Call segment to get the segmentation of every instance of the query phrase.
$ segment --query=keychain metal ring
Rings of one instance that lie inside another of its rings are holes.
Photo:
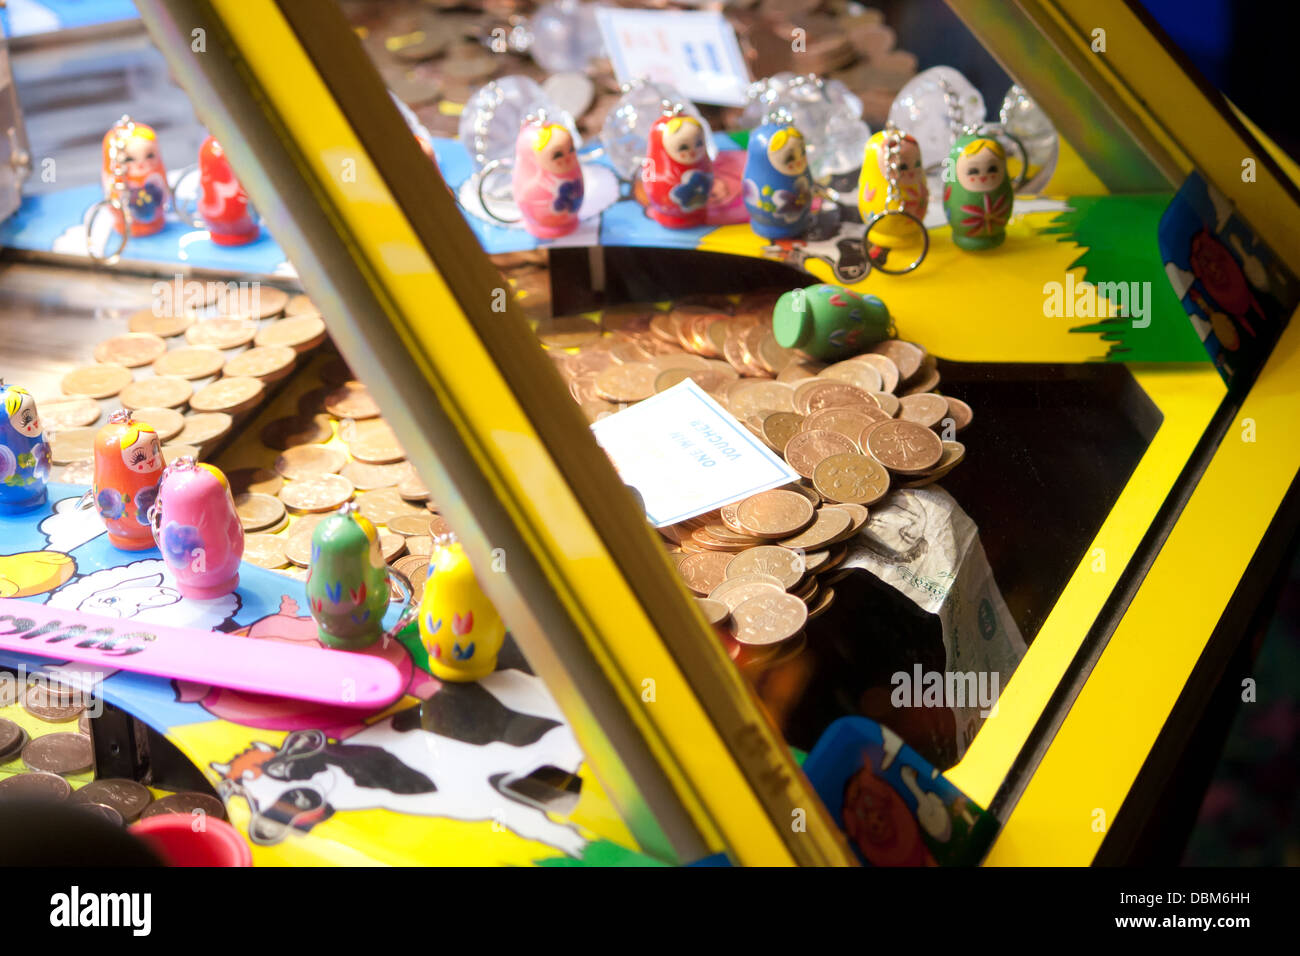
[[[915,270],[922,262],[928,253],[930,245],[930,238],[928,232],[921,220],[911,213],[901,209],[887,209],[874,215],[868,224],[863,237],[864,246],[868,247],[867,258],[871,264],[872,268],[888,275],[905,275]],[[871,230],[878,222],[890,216],[903,216],[915,222],[920,229],[923,241],[921,252],[909,265],[901,269],[892,269],[878,263],[870,256],[869,249],[871,245],[869,238]]]
[[[177,177],[171,189],[171,206],[173,211],[181,220],[194,229],[206,229],[207,225],[198,213],[197,201],[192,212],[188,206],[182,206],[179,196],[182,184],[190,177],[201,172],[197,163],[183,170]]]
[[[493,212],[488,206],[484,196],[484,187],[489,174],[497,168],[510,165],[506,160],[494,159],[485,165],[480,172],[477,187],[477,194],[481,208],[488,216],[504,224],[511,225],[522,221],[522,215],[515,219],[506,219]]]
[[[109,266],[118,263],[128,243],[131,225],[131,218],[118,197],[113,197],[100,200],[92,205],[83,219],[87,254],[93,260]],[[105,207],[116,210],[123,217],[123,227],[120,244],[114,252],[108,255],[101,254],[96,251],[92,239],[92,227],[101,210]]]

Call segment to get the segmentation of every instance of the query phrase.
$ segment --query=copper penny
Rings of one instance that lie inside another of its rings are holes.
[[[10,762],[19,755],[29,739],[28,735],[22,727],[11,720],[0,718],[0,765]]]
[[[403,461],[405,453],[389,425],[382,418],[354,423],[344,431],[343,437],[353,458],[368,464],[385,464]]]
[[[721,602],[727,607],[729,612],[734,610],[738,605],[754,597],[769,594],[784,594],[785,590],[780,580],[774,576],[758,573],[748,573],[726,579],[711,591],[707,597]]]
[[[763,545],[746,550],[737,555],[727,567],[727,578],[733,578],[743,574],[758,573],[770,575],[781,581],[782,587],[788,590],[799,582],[805,573],[806,567],[804,556],[797,552],[775,545]]]
[[[762,538],[783,538],[795,533],[809,524],[814,518],[814,508],[805,496],[791,491],[778,489],[760,493],[744,500],[736,507],[736,516],[740,525],[746,532]]]
[[[242,526],[246,532],[262,531],[279,523],[285,516],[285,505],[277,498],[266,494],[245,493],[234,496],[234,504]]]
[[[791,438],[785,449],[785,457],[792,468],[803,477],[811,479],[817,464],[830,455],[859,450],[856,442],[841,433],[824,430],[803,431]]]
[[[430,517],[426,514],[413,513],[398,515],[390,519],[387,524],[389,530],[407,537],[416,536],[428,536],[430,532]]]
[[[133,421],[147,424],[153,427],[158,434],[160,442],[169,442],[182,433],[186,423],[186,418],[183,414],[172,408],[150,407],[145,407],[133,410],[132,417]]]
[[[165,464],[170,464],[183,456],[198,460],[202,457],[201,450],[195,446],[179,443],[163,444],[161,451]]]
[[[762,421],[763,436],[767,443],[779,453],[783,453],[788,441],[801,430],[804,417],[794,412],[775,412],[764,417]]]
[[[275,534],[249,533],[244,536],[244,547],[243,560],[260,567],[273,570],[284,567],[288,562],[286,551],[287,540]]]
[[[364,491],[385,488],[396,487],[411,476],[410,465],[405,462],[390,464],[369,464],[357,461],[349,461],[339,473],[352,481],[358,490]]]
[[[871,365],[858,361],[848,360],[832,364],[818,373],[818,377],[830,379],[854,386],[866,392],[883,390],[883,381],[880,372]]]
[[[437,545],[438,538],[449,536],[454,534],[446,518],[440,515],[435,514],[430,517],[429,535]]]
[[[795,408],[809,414],[825,408],[851,406],[864,407],[876,407],[867,391],[856,386],[840,382],[822,380],[815,383],[803,389],[801,397],[802,405]]]
[[[284,481],[283,477],[273,471],[263,468],[242,468],[227,472],[227,479],[233,494],[249,492],[274,495],[283,487]]]
[[[157,335],[133,332],[113,337],[98,344],[94,350],[94,356],[97,362],[119,365],[132,368],[150,364],[167,350],[166,342]]]
[[[365,385],[353,380],[331,391],[324,398],[324,409],[336,418],[359,420],[379,417],[380,409]]]
[[[397,485],[397,489],[399,496],[406,500],[419,502],[427,500],[430,496],[430,492],[418,476],[411,474]]]
[[[959,432],[971,424],[973,417],[973,412],[970,406],[964,401],[948,396],[944,396],[947,406],[947,417],[953,421],[954,431]],[[42,407],[42,415],[47,414]]]
[[[51,733],[33,739],[22,749],[22,762],[31,770],[55,773],[62,775],[80,773],[90,769],[94,762],[93,746],[89,737],[78,733]]]
[[[306,294],[295,294],[289,298],[284,308],[284,315],[291,316],[306,313],[318,314],[319,311]]]
[[[315,476],[291,481],[280,490],[278,496],[288,509],[298,512],[317,513],[335,510],[352,497],[354,489],[351,483],[337,474],[320,474]]]
[[[190,380],[195,380],[210,377],[220,372],[225,362],[224,354],[220,350],[207,346],[188,346],[166,351],[153,361],[154,374],[165,376],[174,376]]]
[[[49,402],[42,402],[40,406],[40,419],[45,429],[51,431],[67,428],[91,426],[100,419],[101,409],[97,401],[89,398],[74,398]]]
[[[679,566],[679,571],[688,588],[696,594],[706,596],[725,579],[726,568],[733,556],[724,552],[702,551],[686,557]]]
[[[804,420],[801,430],[806,431],[820,430],[833,431],[851,439],[855,445],[862,430],[873,421],[884,421],[889,417],[877,408],[863,406],[828,407],[812,413]]]
[[[379,531],[379,541],[382,557],[385,563],[390,563],[399,556],[407,553],[408,543],[415,539],[408,539],[400,535],[384,531]]]
[[[155,376],[131,382],[122,389],[118,397],[121,404],[124,408],[133,410],[145,407],[154,407],[175,408],[183,405],[190,400],[193,394],[193,387],[188,380],[174,376]]]
[[[435,545],[432,537],[428,535],[417,535],[405,538],[405,545],[408,553],[412,555],[423,556],[430,556]]]
[[[771,645],[787,640],[800,632],[806,623],[808,615],[807,606],[796,597],[784,593],[779,595],[766,594],[754,597],[740,604],[732,610],[732,620],[733,634],[738,642],[751,645]]]
[[[712,625],[717,625],[727,620],[730,614],[730,610],[723,602],[709,598],[696,598],[697,605],[708,623]]]
[[[563,316],[542,320],[538,323],[535,331],[538,338],[547,348],[556,349],[572,348],[599,339],[601,335],[600,326],[594,321],[578,316]]]
[[[32,685],[26,690],[23,700],[23,708],[33,716],[50,723],[61,723],[73,720],[82,713],[84,707],[80,702],[81,698],[73,689],[60,685],[41,682]]]
[[[223,412],[197,412],[184,417],[184,428],[176,437],[177,441],[199,447],[222,438],[230,432],[233,420],[230,415]]]
[[[228,317],[215,317],[198,321],[186,330],[185,337],[188,344],[196,346],[208,346],[223,350],[241,347],[252,341],[257,333],[257,324],[249,319]]]
[[[62,777],[56,774],[45,772],[33,772],[14,775],[0,781],[0,802],[7,799],[28,800],[44,800],[61,801],[66,799],[72,791],[71,785]]]
[[[94,399],[102,399],[116,396],[133,381],[133,375],[130,369],[119,365],[100,364],[99,365],[79,367],[67,373],[61,380],[61,390],[68,395],[82,395]]]
[[[312,546],[312,530],[305,530],[291,535],[285,544],[284,553],[287,560],[297,566],[303,568],[309,568]]]
[[[845,511],[823,507],[818,510],[812,525],[796,536],[782,540],[781,545],[788,548],[810,551],[820,549],[837,540],[852,527],[852,517]]]
[[[220,290],[225,293],[217,300],[227,314],[232,316],[254,320],[266,319],[282,313],[289,299],[289,295],[282,290],[256,282],[238,285],[238,293],[232,296],[227,289]]]
[[[929,392],[905,395],[900,398],[899,418],[927,427],[932,427],[939,423],[948,412],[948,403],[943,397]]]
[[[875,426],[865,437],[865,451],[887,468],[901,474],[918,474],[934,467],[942,458],[943,446],[941,440],[931,429],[914,423],[901,420],[892,420]]]
[[[152,802],[141,814],[142,819],[162,814],[175,813],[191,817],[195,815],[196,811],[221,820],[226,820],[226,812],[221,800],[210,795],[194,792],[181,792],[168,795]]]
[[[167,338],[183,334],[194,322],[194,316],[190,314],[170,314],[156,315],[152,309],[146,309],[133,313],[128,320],[128,328],[130,332],[151,334],[163,338]]]
[[[857,533],[866,523],[869,518],[870,514],[867,508],[861,504],[845,502],[830,504],[823,507],[844,511],[849,514],[851,521],[851,526],[840,538],[829,543],[834,544]]]
[[[871,396],[885,415],[891,418],[897,417],[901,407],[899,398],[888,392],[872,392]]]
[[[612,402],[637,402],[655,394],[655,384],[659,373],[652,365],[637,363],[611,366],[597,374],[594,384],[595,391],[601,397]]]
[[[894,339],[890,339],[877,344],[871,351],[884,356],[892,361],[899,371],[900,379],[905,381],[918,371],[926,354],[924,350],[912,343]]]
[[[357,496],[357,505],[362,514],[376,524],[385,526],[392,518],[402,515],[420,513],[420,509],[404,500],[395,489],[389,488],[364,492]]]
[[[889,475],[885,468],[869,456],[857,453],[844,453],[830,456],[819,463],[814,472],[813,481],[818,491],[825,497],[834,501],[864,505],[878,502],[889,491]]]
[[[69,428],[51,432],[49,438],[51,461],[55,464],[65,464],[93,458],[94,452],[94,440],[98,429],[91,427],[85,428]]]
[[[322,413],[312,416],[301,416],[276,419],[264,426],[260,434],[263,444],[272,449],[283,450],[297,445],[316,444],[327,442],[334,436],[333,421],[328,415]]]
[[[299,354],[314,348],[322,343],[326,337],[326,325],[319,315],[301,314],[278,320],[260,329],[256,334],[253,341],[256,347],[265,347],[288,348]]]
[[[259,345],[236,354],[225,362],[223,374],[227,376],[256,378],[264,382],[276,381],[288,375],[292,370],[298,354],[294,349],[284,346],[263,346]]]
[[[202,412],[225,412],[236,415],[255,406],[265,393],[265,386],[259,379],[248,377],[224,377],[203,387],[190,400],[191,410]]]
[[[923,393],[937,388],[941,380],[941,376],[937,369],[935,359],[931,356],[927,356],[916,375],[906,381],[900,388],[900,396]]]
[[[751,415],[764,415],[776,412],[792,412],[799,411],[795,404],[795,391],[790,386],[770,380],[739,382],[728,390],[728,400],[732,413],[742,420]]]
[[[119,814],[119,819],[128,823],[137,819],[142,811],[152,802],[153,797],[148,788],[132,780],[121,778],[104,778],[92,781],[75,792],[71,797],[69,803],[77,804],[100,805],[111,808]]]
[[[867,364],[874,368],[881,379],[881,384],[877,390],[891,393],[895,391],[902,377],[898,367],[887,355],[871,352],[856,356],[849,360]]]
[[[288,448],[275,460],[274,467],[277,473],[287,479],[296,480],[314,477],[329,473],[337,473],[347,461],[346,455],[339,449],[316,444],[305,444]]]

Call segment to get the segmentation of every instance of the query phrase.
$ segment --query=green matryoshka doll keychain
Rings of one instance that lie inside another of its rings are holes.
[[[943,197],[945,213],[950,224],[954,244],[965,251],[980,251],[995,248],[1003,243],[1013,206],[1014,191],[1011,179],[1008,175],[1005,151],[999,141],[981,130],[958,136],[949,153]]]

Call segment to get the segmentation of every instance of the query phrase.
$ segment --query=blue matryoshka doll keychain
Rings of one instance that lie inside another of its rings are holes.
[[[30,510],[44,504],[47,498],[46,487],[50,466],[50,448],[45,438],[34,398],[26,389],[13,385],[7,385],[0,379],[0,514],[14,514]]]
[[[777,240],[801,235],[808,227],[812,210],[813,186],[808,170],[805,139],[788,113],[782,109],[750,133],[743,185],[743,197],[753,231],[764,239]]]

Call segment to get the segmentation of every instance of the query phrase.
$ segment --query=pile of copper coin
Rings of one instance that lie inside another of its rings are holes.
[[[94,766],[91,719],[84,706],[85,698],[58,684],[35,678],[26,687],[18,687],[13,675],[6,672],[0,682],[0,714],[16,703],[42,726],[51,725],[49,733],[30,733],[16,721],[0,716],[0,802],[7,800],[64,801],[88,813],[118,825],[128,824],[139,818],[168,813],[192,814],[196,809],[222,820],[226,818],[223,803],[211,795],[194,792],[180,792],[156,799],[148,787],[132,780],[109,778],[93,780],[74,790],[69,778],[92,771]]]
[[[934,358],[917,344],[896,339],[884,340],[867,353],[826,365],[778,345],[771,331],[772,307],[783,290],[764,290],[732,299],[715,296],[691,297],[668,309],[636,304],[609,308],[596,320],[576,315],[539,322],[536,332],[590,422],[691,378],[802,476],[802,481],[729,504],[716,511],[660,530],[688,588],[700,598],[707,618],[728,628],[737,643],[762,646],[788,641],[831,605],[847,541],[868,523],[869,511],[895,489],[925,486],[949,474],[962,460],[966,449],[953,437],[972,422],[972,409],[962,400],[933,391],[941,382]]]

